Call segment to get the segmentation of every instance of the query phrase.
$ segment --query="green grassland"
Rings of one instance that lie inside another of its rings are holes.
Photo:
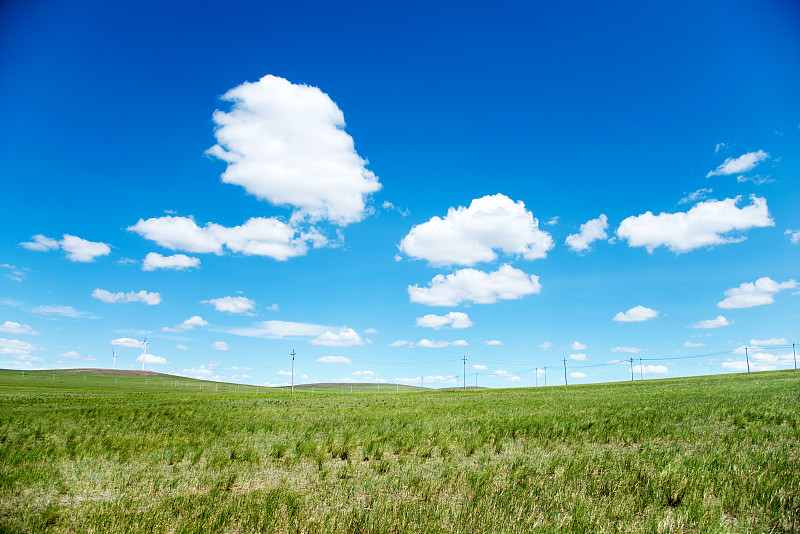
[[[279,389],[215,391],[207,383],[155,375],[34,372],[0,371],[0,532],[309,532],[318,533],[397,532],[440,533],[552,532],[800,532],[800,373],[787,371],[579,386],[496,390],[443,391],[417,390],[342,393],[340,385],[327,385],[290,396]]]

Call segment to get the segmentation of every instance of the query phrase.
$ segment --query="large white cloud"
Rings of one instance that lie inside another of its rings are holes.
[[[41,251],[46,251],[61,248],[66,254],[68,259],[75,262],[81,262],[85,263],[94,261],[96,257],[107,255],[111,252],[110,246],[106,243],[89,241],[73,235],[68,234],[64,234],[61,240],[52,239],[40,234],[33,236],[33,241],[20,243],[21,246],[30,250]]]
[[[597,240],[605,239],[608,237],[606,231],[608,227],[608,220],[606,214],[601,214],[598,218],[592,219],[581,225],[578,234],[570,234],[566,239],[566,243],[574,252],[583,252],[589,249],[592,243]]]
[[[743,173],[751,170],[760,162],[769,158],[769,154],[762,150],[755,152],[746,153],[736,158],[728,158],[715,170],[708,173],[706,178],[717,175],[727,175]]]
[[[216,111],[213,116],[217,144],[207,150],[209,154],[226,162],[228,166],[222,176],[224,182],[242,186],[249,193],[277,205],[287,205],[298,209],[300,214],[315,219],[326,219],[338,225],[344,225],[361,220],[365,214],[365,198],[381,188],[377,177],[366,168],[366,161],[355,152],[353,139],[344,130],[345,123],[343,113],[326,93],[315,87],[293,84],[282,78],[268,75],[253,83],[246,82],[223,95],[222,99],[233,103],[230,112]]]
[[[791,279],[785,282],[779,283],[768,277],[763,277],[753,282],[742,283],[739,287],[729,289],[725,291],[726,298],[717,304],[718,308],[729,309],[746,308],[763,305],[772,304],[774,301],[774,296],[782,290],[796,288],[798,284],[795,280]]]
[[[251,218],[240,226],[228,227],[213,223],[208,223],[202,228],[190,217],[166,216],[156,218],[142,219],[127,229],[168,249],[200,253],[209,253],[222,254],[226,248],[230,251],[247,255],[267,256],[280,261],[306,254],[310,245],[315,248],[325,246],[328,240],[314,228],[305,231],[275,218]]]
[[[5,321],[0,327],[0,332],[15,334],[20,334],[37,335],[40,333],[32,329],[30,325],[21,324],[13,321]]]
[[[653,309],[644,307],[640,305],[638,305],[624,312],[620,312],[616,314],[613,320],[617,322],[641,322],[653,319],[659,316],[659,312]]]
[[[767,371],[779,368],[787,368],[794,365],[794,354],[790,351],[781,354],[777,354],[766,352],[751,351],[748,355],[749,361],[749,371]],[[722,363],[722,367],[728,370],[736,372],[743,372],[748,370],[748,364],[747,359],[733,360],[735,359],[729,359]]]
[[[243,296],[227,296],[224,297],[206,300],[201,302],[212,304],[215,308],[218,311],[235,314],[251,314],[255,306],[255,301]]]
[[[698,203],[687,212],[653,214],[649,211],[641,215],[629,217],[622,221],[616,232],[618,237],[626,240],[631,247],[644,247],[650,252],[662,245],[677,253],[683,253],[700,247],[744,241],[744,236],[729,234],[734,231],[742,231],[752,228],[773,226],[775,222],[770,218],[765,198],[750,196],[751,204],[738,209],[737,204],[742,197],[730,198],[721,201],[713,200]]]
[[[409,286],[408,290],[411,302],[432,306],[454,306],[463,302],[484,303],[492,303],[502,300],[518,299],[526,295],[539,293],[542,289],[537,275],[528,275],[522,271],[506,264],[501,266],[496,272],[487,273],[473,269],[463,269],[447,275],[437,275],[429,282],[429,287]]]
[[[702,320],[688,327],[694,328],[705,329],[712,329],[727,326],[731,324],[724,316],[720,315],[715,318],[716,319]]]
[[[31,352],[39,348],[34,345],[24,341],[13,339],[0,338],[0,355],[22,356],[26,355],[30,355]]]
[[[538,221],[526,208],[522,201],[515,202],[501,193],[472,200],[469,207],[450,208],[444,218],[436,216],[424,223],[413,227],[400,243],[399,249],[411,258],[427,260],[431,265],[472,265],[495,260],[497,256],[496,249],[508,254],[519,255],[530,260],[543,258],[554,245],[550,234],[538,229]]]
[[[149,306],[161,304],[161,295],[157,292],[148,292],[144,290],[127,292],[121,292],[113,293],[103,289],[97,288],[92,292],[92,296],[97,299],[107,303],[124,303],[139,302],[147,304]]]
[[[465,312],[450,312],[442,317],[434,314],[428,314],[422,317],[416,318],[416,326],[438,329],[449,326],[454,329],[465,329],[474,325]]]
[[[163,269],[184,270],[195,267],[200,266],[200,260],[194,257],[190,257],[183,254],[178,254],[167,256],[152,252],[147,254],[143,263],[142,270],[147,271],[152,271],[158,269]]]

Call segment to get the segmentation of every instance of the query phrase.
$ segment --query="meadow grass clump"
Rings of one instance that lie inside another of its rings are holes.
[[[345,393],[333,386],[330,393],[213,393],[213,388],[185,387],[145,386],[130,377],[99,376],[51,380],[26,372],[25,382],[15,373],[0,370],[0,532],[451,532],[800,532],[800,375],[790,371],[581,386],[495,390]]]

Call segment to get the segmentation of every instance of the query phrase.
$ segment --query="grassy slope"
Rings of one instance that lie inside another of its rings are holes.
[[[598,385],[506,390],[341,394],[208,394],[208,390],[142,386],[140,377],[119,377],[98,377],[95,386],[77,376],[35,383],[29,373],[0,372],[0,531],[19,532],[544,532],[775,532],[800,530],[800,372],[776,372]]]

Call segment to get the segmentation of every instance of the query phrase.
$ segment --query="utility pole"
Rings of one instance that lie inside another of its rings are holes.
[[[475,387],[477,390],[478,386],[478,374],[476,370],[475,375]]]
[[[639,358],[640,364],[640,379],[643,380],[643,372],[642,359],[641,357]]]
[[[562,360],[564,364],[564,371],[565,385],[568,385],[567,377],[566,358],[562,359]]]
[[[538,387],[538,366],[535,370],[535,387]]]
[[[746,360],[747,364],[747,370],[748,374],[750,373],[749,358],[748,353],[748,349],[749,348],[745,347]]]
[[[546,376],[547,378],[546,371],[547,367],[545,365],[544,367],[544,385],[546,388]]]
[[[463,366],[464,374],[463,373],[464,381],[464,389],[466,392],[466,367],[465,369],[466,364],[466,360],[467,360],[465,356],[462,357],[463,362]]]
[[[292,357],[292,366],[291,387],[291,395],[295,394],[294,393],[294,372],[295,352],[293,348],[291,355]]]
[[[630,361],[631,379],[631,381],[634,381],[633,366],[633,359],[631,356]]]
[[[793,349],[794,365],[794,369],[797,370],[796,354],[795,349],[795,343],[793,343]]]

